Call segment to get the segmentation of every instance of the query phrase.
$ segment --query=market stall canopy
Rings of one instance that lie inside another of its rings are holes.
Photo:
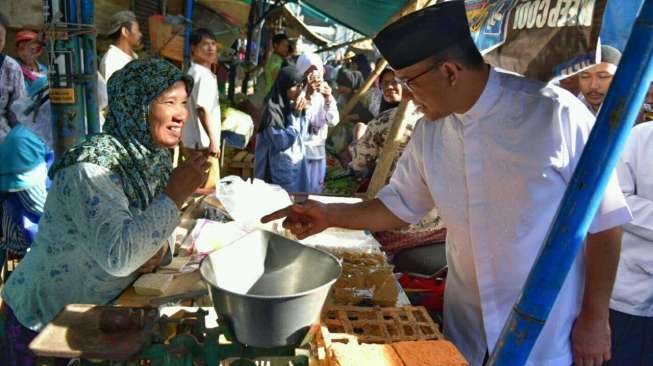
[[[246,29],[248,22],[251,0],[196,0],[196,2],[212,10],[222,17],[233,26],[236,26],[242,29]]]
[[[401,0],[304,0],[300,2],[303,7],[313,11],[320,15],[326,16],[347,27],[367,36],[374,36],[388,21],[411,1]]]
[[[285,6],[280,10],[287,23],[288,27],[295,31],[298,35],[302,35],[309,41],[313,43],[319,47],[323,47],[328,45],[329,41],[321,36],[315,33],[308,28],[307,25],[298,18]]]

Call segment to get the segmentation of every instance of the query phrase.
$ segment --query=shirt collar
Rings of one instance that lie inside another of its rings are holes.
[[[495,106],[500,94],[500,74],[492,67],[490,67],[489,77],[482,93],[473,106],[467,112],[460,114],[454,113],[455,117],[464,123],[473,121],[480,118],[485,115]]]
[[[137,58],[135,53],[130,54],[132,55],[126,53],[121,49],[115,45],[111,44],[110,47],[128,57],[132,59],[132,60]]]
[[[196,66],[194,67],[201,68],[203,70],[210,71],[208,72],[212,73],[211,69],[204,66],[198,63],[192,62],[191,60],[191,66]]]

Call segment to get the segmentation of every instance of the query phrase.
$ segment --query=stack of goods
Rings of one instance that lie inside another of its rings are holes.
[[[320,341],[324,344],[323,365],[332,366],[372,365],[379,366],[463,366],[469,365],[453,344],[444,340],[442,336],[424,308],[420,307],[386,308],[375,308],[327,306],[322,313],[322,329]]]
[[[338,305],[351,305],[370,304],[384,306],[393,306],[397,304],[398,292],[397,284],[393,272],[393,266],[388,264],[386,256],[381,252],[366,252],[349,250],[337,251],[331,250],[333,254],[341,260],[342,266],[342,274],[332,288],[331,301]]]

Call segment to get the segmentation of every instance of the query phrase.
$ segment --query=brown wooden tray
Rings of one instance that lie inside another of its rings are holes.
[[[145,325],[142,329],[133,327],[123,332],[107,334],[100,330],[100,313],[107,308],[116,309],[116,307],[79,304],[72,304],[65,307],[43,330],[30,344],[30,348],[37,356],[46,357],[99,359],[110,360],[127,360],[137,355],[149,340],[159,312],[155,309],[146,310]],[[131,308],[118,308],[129,312]]]
[[[340,334],[345,334],[355,337],[359,343],[386,343],[406,341],[444,339],[424,307],[419,306],[391,307],[365,307],[343,306],[326,306],[322,313],[322,323],[328,330],[334,339]]]

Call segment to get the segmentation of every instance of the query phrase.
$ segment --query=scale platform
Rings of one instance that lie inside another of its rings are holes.
[[[266,349],[251,347],[231,341],[230,331],[216,322],[217,317],[213,308],[196,308],[191,312],[178,308],[159,310],[155,308],[150,309],[87,305],[76,305],[67,306],[30,344],[30,348],[39,358],[39,365],[53,364],[53,358],[79,358],[79,365],[105,366],[192,366],[196,365],[207,366],[309,366],[311,331],[301,345]],[[142,320],[136,325],[132,325],[118,332],[107,333],[100,330],[100,319],[103,311],[110,311],[116,313],[116,309],[127,312],[140,312]]]

